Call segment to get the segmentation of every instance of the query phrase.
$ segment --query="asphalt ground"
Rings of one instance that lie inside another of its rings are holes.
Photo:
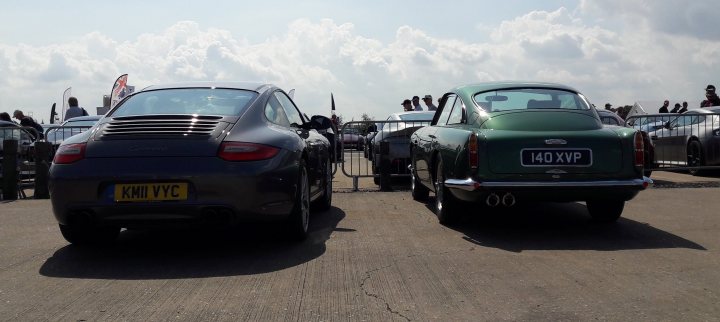
[[[301,244],[285,241],[272,223],[254,224],[223,230],[123,231],[115,245],[104,249],[83,249],[68,245],[62,238],[51,213],[49,201],[30,199],[0,203],[0,320],[53,320],[72,321],[129,320],[253,320],[365,321],[468,320],[570,320],[695,321],[720,320],[720,226],[717,178],[659,172],[652,174],[665,188],[651,188],[627,203],[623,217],[613,225],[593,224],[581,203],[520,205],[509,209],[466,209],[462,222],[449,228],[438,224],[430,206],[412,200],[408,192],[352,192],[338,187],[331,210],[312,215],[310,238]],[[698,183],[712,187],[690,188]]]

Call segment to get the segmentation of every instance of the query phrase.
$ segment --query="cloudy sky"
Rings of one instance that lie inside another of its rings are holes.
[[[406,1],[402,0],[330,1],[181,1],[23,1],[9,0],[0,12],[0,111],[23,110],[48,123],[51,103],[62,104],[62,92],[69,87],[84,107],[94,111],[119,74],[129,73],[129,83],[139,88],[158,83],[199,80],[263,81],[276,84],[288,91],[296,88],[295,101],[308,114],[329,114],[331,91],[335,97],[338,113],[348,121],[365,113],[382,120],[390,113],[401,110],[402,99],[430,94],[436,98],[455,85],[494,80],[525,80],[557,82],[570,85],[585,93],[594,104],[630,105],[637,101],[687,100],[695,103],[703,97],[706,84],[720,85],[720,26],[716,23],[720,8],[718,0],[681,0],[479,1]]]

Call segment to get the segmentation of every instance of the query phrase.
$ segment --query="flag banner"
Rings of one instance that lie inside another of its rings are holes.
[[[63,99],[62,103],[63,103],[62,107],[62,111],[59,115],[62,121],[64,122],[64,117],[69,107],[68,102],[68,100],[71,96],[71,86],[64,91],[63,95]]]
[[[630,110],[627,115],[626,118],[634,115],[643,115],[648,114],[641,105],[637,102],[636,102]]]
[[[332,93],[331,94],[331,114],[335,115],[335,108],[336,110],[335,106],[334,97]]]
[[[111,109],[127,95],[129,94],[127,86],[127,82],[128,74],[124,74],[119,76],[115,82],[111,91],[111,101],[110,107]]]
[[[55,120],[57,115],[56,108],[56,103],[53,103],[51,107],[50,118],[50,124],[55,124]]]

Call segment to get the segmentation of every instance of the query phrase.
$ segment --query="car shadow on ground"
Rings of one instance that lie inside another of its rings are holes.
[[[472,214],[461,215],[457,223],[446,226],[464,234],[463,239],[479,246],[495,248],[513,252],[521,252],[525,250],[586,250],[609,251],[641,249],[684,248],[699,250],[707,249],[694,242],[654,227],[649,224],[622,217],[615,223],[599,223],[592,221],[585,205],[580,203],[527,203],[508,208],[503,207],[493,208],[474,206],[464,209],[475,209]],[[428,209],[434,211],[433,203],[428,203]]]
[[[334,207],[324,212],[313,212],[311,219],[308,238],[302,242],[289,241],[283,234],[283,230],[278,228],[278,223],[252,223],[229,229],[211,229],[195,230],[181,229],[160,231],[156,230],[124,230],[115,244],[104,248],[85,248],[68,245],[56,251],[41,267],[39,274],[50,277],[134,280],[143,279],[170,279],[246,275],[272,272],[303,264],[322,255],[326,250],[325,243],[333,233],[344,233],[354,231],[336,227],[345,216],[345,212]]]

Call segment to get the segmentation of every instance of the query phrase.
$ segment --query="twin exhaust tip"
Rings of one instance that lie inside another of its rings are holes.
[[[491,207],[495,207],[501,204],[507,207],[511,207],[516,204],[516,200],[513,194],[509,193],[505,193],[502,197],[495,193],[490,193],[486,198],[486,205]]]

